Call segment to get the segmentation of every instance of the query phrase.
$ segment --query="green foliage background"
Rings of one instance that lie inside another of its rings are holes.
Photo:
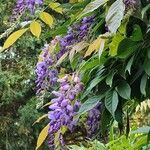
[[[0,149],[3,150],[13,150],[13,149],[17,150],[21,149],[26,150],[33,150],[36,143],[36,139],[39,133],[39,131],[43,126],[38,125],[32,126],[33,122],[40,116],[44,113],[36,110],[36,103],[37,103],[35,95],[35,87],[34,83],[35,77],[34,71],[37,60],[38,53],[38,49],[43,45],[43,41],[36,40],[29,34],[24,37],[12,48],[8,51],[0,54]],[[0,34],[4,32],[8,28],[10,27],[9,22],[9,17],[10,19],[12,9],[16,1],[10,0],[0,1],[0,26],[1,26],[0,30]],[[6,38],[0,39],[0,46]]]

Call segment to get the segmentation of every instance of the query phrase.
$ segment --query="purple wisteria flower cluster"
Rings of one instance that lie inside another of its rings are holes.
[[[99,123],[101,112],[101,103],[98,103],[97,106],[92,109],[88,112],[88,116],[86,124],[87,136],[88,138],[92,138],[94,134],[95,134],[99,127]]]
[[[57,81],[58,77],[58,73],[56,69],[54,68],[53,67],[54,59],[52,55],[50,54],[49,49],[49,45],[45,45],[45,46],[39,58],[40,61],[37,64],[36,69],[35,73],[36,71],[37,78],[35,82],[36,82],[37,92],[37,94],[40,94],[41,91],[49,89],[50,87],[55,85]]]
[[[30,13],[34,13],[34,12],[36,5],[40,6],[41,4],[42,6],[43,0],[17,0],[16,3],[15,7],[14,8],[12,13],[11,20],[14,20],[19,16],[27,9],[28,9],[32,12]]]
[[[59,141],[59,145],[63,146],[65,143],[63,136],[62,128],[65,127],[70,131],[73,132],[74,129],[77,124],[77,120],[73,118],[77,113],[80,107],[80,103],[78,99],[77,100],[78,96],[83,89],[83,85],[81,82],[79,77],[75,74],[72,77],[71,81],[69,80],[69,76],[66,76],[61,79],[58,79],[59,84],[60,82],[60,87],[58,91],[53,91],[52,93],[57,97],[51,100],[52,104],[49,106],[50,110],[48,114],[48,118],[50,119],[49,136],[49,145],[52,149],[53,148],[57,145],[54,146],[55,133],[56,135],[59,131],[59,139],[56,140]]]
[[[124,0],[125,6],[126,4],[126,9],[129,10],[130,9],[134,9],[137,2],[135,1],[137,0]]]
[[[36,82],[37,90],[37,94],[41,92],[39,91],[47,90],[50,86],[54,86],[56,82],[57,78],[57,69],[55,69],[52,67],[61,57],[65,53],[68,51],[68,46],[70,46],[83,40],[87,36],[94,19],[93,17],[84,17],[81,21],[81,23],[76,24],[71,27],[68,28],[68,30],[67,35],[62,38],[58,36],[53,40],[52,39],[51,44],[55,45],[55,43],[59,42],[60,46],[60,50],[56,55],[55,62],[54,60],[50,55],[49,50],[48,52],[48,47],[43,49],[42,57],[41,55],[43,61],[38,62],[37,65],[36,70],[37,78]]]
[[[94,18],[93,16],[91,17],[84,17],[79,23],[75,24],[68,28],[67,35],[61,38],[60,41],[60,50],[58,54],[57,55],[57,59],[59,59],[62,55],[68,51],[68,47],[79,42],[80,42],[86,38],[92,26],[93,21],[94,23]]]

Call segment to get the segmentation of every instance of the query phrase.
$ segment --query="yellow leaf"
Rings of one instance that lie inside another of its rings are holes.
[[[54,9],[60,6],[61,4],[57,2],[52,2],[49,4],[50,8]]]
[[[43,128],[39,135],[37,142],[36,150],[42,145],[46,138],[48,134],[49,124],[47,126]]]
[[[57,12],[61,14],[63,13],[63,9],[59,6],[62,4],[55,2],[51,2],[49,5],[50,8]]]
[[[54,9],[56,10],[55,11],[61,14],[63,14],[63,8],[59,7]]]
[[[64,59],[68,56],[68,52],[64,53],[66,54],[63,54],[61,58],[57,61],[56,66],[60,65]]]
[[[6,49],[13,45],[24,33],[29,29],[27,28],[23,29],[22,29],[15,32],[10,35],[7,39],[4,44],[3,49]]]
[[[39,38],[39,37],[41,33],[41,26],[37,21],[33,21],[30,25],[30,30],[32,34],[38,38]]]
[[[40,19],[44,22],[51,27],[53,24],[54,19],[53,18],[49,13],[45,12],[41,12],[40,15]]]
[[[100,45],[101,41],[100,43],[101,39],[99,36],[97,39],[92,42],[92,44],[90,44],[90,45],[84,56],[85,57],[89,56],[93,53],[91,52],[97,51],[100,47]]]
[[[71,63],[75,54],[75,51],[76,50],[72,49],[69,54],[69,59]]]
[[[79,1],[77,0],[69,0],[69,3],[77,3]]]
[[[63,78],[65,74],[66,70],[65,68],[60,68],[59,75],[58,76],[59,78]]]
[[[32,125],[33,125],[40,122],[41,120],[48,116],[48,114],[44,114],[44,115],[38,118]]]
[[[62,134],[65,134],[66,130],[67,132],[67,127],[66,126],[62,126],[61,129]]]
[[[86,47],[90,45],[84,41],[80,41],[82,42],[77,43],[75,47],[72,48],[76,50],[76,52],[79,52],[86,48]]]
[[[0,52],[2,52],[4,50],[3,47],[0,46]]]
[[[78,43],[74,46],[73,47],[71,50],[69,54],[69,58],[71,62],[73,58],[75,54],[75,53],[79,52],[86,48],[89,44],[84,41],[82,41]]]

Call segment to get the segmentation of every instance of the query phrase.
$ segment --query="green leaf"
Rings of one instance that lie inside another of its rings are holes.
[[[128,100],[129,98],[130,100],[131,90],[130,85],[125,81],[121,81],[117,87],[118,88],[116,88],[119,95],[123,98]]]
[[[139,25],[135,24],[133,28],[133,30],[132,34],[130,38],[132,41],[139,41],[143,40],[143,35],[141,29]]]
[[[112,41],[109,45],[109,50],[110,48],[109,54],[112,56],[118,55],[117,54],[118,47],[120,43],[124,38],[123,34],[122,36],[118,31],[117,34],[113,37]]]
[[[92,12],[107,2],[109,0],[95,0],[91,2],[90,2],[81,13],[79,16],[79,18],[80,18],[89,13]]]
[[[114,90],[115,91],[110,91],[106,94],[105,101],[105,105],[107,109],[112,115],[113,117],[114,115],[114,114],[117,108],[119,102],[118,97],[118,95],[116,91]]]
[[[68,21],[67,21],[63,24],[58,26],[55,30],[52,31],[52,29],[50,32],[44,33],[46,34],[46,38],[58,36],[56,35],[62,35],[66,34],[68,25],[70,24],[70,20]]]
[[[147,80],[148,78],[146,74],[144,74],[141,80],[140,86],[140,90],[143,95],[146,96],[146,88]]]
[[[102,81],[105,77],[106,76],[99,76],[95,78],[90,82],[90,84],[86,90],[83,94],[81,99],[82,99],[88,95],[94,87]]]
[[[150,8],[150,4],[149,4],[143,8],[141,13],[142,15],[142,19],[143,19],[145,14]]]
[[[126,68],[125,67],[125,72],[128,71],[130,75],[131,70],[131,66],[132,66],[134,60],[134,56],[132,56],[128,62]]]
[[[80,65],[79,71],[81,72],[85,72],[85,71],[90,69],[94,67],[95,67],[95,66],[100,64],[99,61],[99,60],[100,59],[96,58],[91,57],[90,59],[84,62]]]
[[[148,54],[148,59],[150,59],[150,48],[146,51],[148,52],[147,56]]]
[[[123,0],[118,0],[114,2],[110,7],[107,14],[106,19],[106,23],[110,32],[112,33],[116,33],[117,30],[121,24],[122,19],[123,19],[125,8],[125,3],[124,5]]]
[[[118,30],[119,32],[120,33],[124,35],[126,34],[126,31],[127,25],[129,21],[129,16],[126,16],[122,21],[122,22]]]
[[[41,33],[41,26],[37,21],[33,21],[30,25],[30,30],[32,34],[38,38],[39,38],[39,37]]]
[[[95,96],[93,97],[92,97],[86,100],[81,106],[78,112],[78,115],[81,115],[95,107],[99,102],[101,100],[101,96]]]
[[[21,29],[17,31],[16,31],[10,35],[7,39],[4,44],[3,49],[6,49],[13,45],[24,33],[29,29],[27,28],[23,29]]]
[[[136,139],[134,144],[133,145],[133,149],[136,150],[140,150],[145,144],[146,146],[147,141],[147,137],[145,136],[138,136],[137,139]],[[148,150],[147,148],[146,150]]]
[[[71,66],[74,71],[77,67],[79,63],[81,56],[80,54],[76,54],[71,62]]]
[[[120,43],[118,49],[117,56],[122,59],[124,59],[128,57],[130,55],[139,47],[139,43],[136,42],[131,40],[132,39],[125,38],[127,39],[123,39]]]
[[[106,84],[110,86],[111,88],[112,86],[112,84],[113,78],[116,72],[115,71],[111,71],[108,75],[106,79]]]
[[[142,134],[140,133],[148,134],[150,130],[150,126],[144,126],[139,128],[136,130],[130,132],[133,134]]]
[[[146,73],[150,76],[150,59],[146,58],[145,57],[144,68]]]
[[[97,140],[95,140],[92,142],[93,148],[95,150],[106,150],[106,148],[104,144]],[[90,150],[89,148],[88,150]]]
[[[110,126],[111,126],[111,122],[113,118],[112,116],[107,109],[104,109],[102,113],[101,123],[101,127],[102,133],[105,137],[106,132],[108,131]]]
[[[87,150],[89,149],[85,147],[80,145],[81,146],[74,145],[70,145],[66,148],[68,148],[68,150]]]

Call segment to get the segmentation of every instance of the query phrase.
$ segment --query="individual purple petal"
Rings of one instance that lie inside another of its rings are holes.
[[[70,88],[69,84],[66,84],[62,86],[61,89],[62,90],[66,91]]]
[[[75,94],[70,92],[69,94],[68,92],[68,97],[70,100],[74,100],[75,98]]]
[[[52,90],[52,94],[53,94],[58,97],[61,97],[63,94],[61,92],[53,91]]]
[[[68,105],[68,101],[69,100],[65,99],[61,102],[61,107],[64,107]]]
[[[71,105],[67,105],[67,110],[71,111],[72,112],[73,111],[73,107]]]
[[[59,108],[58,103],[55,103],[49,106],[49,108],[53,110],[58,109],[60,109],[60,106]]]

